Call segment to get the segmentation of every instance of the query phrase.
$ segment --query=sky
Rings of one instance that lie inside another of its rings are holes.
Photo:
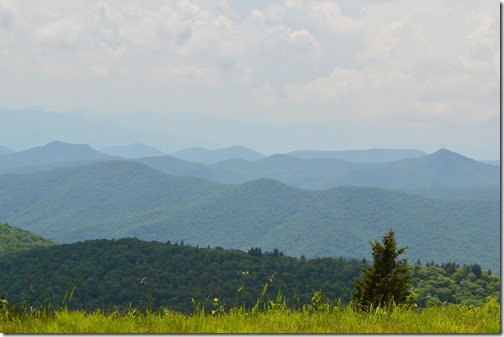
[[[416,148],[428,151],[447,147],[478,159],[498,159],[500,152],[500,42],[499,2],[495,0],[464,1],[446,0],[312,0],[215,0],[211,1],[185,0],[1,0],[0,8],[0,108],[17,109],[34,105],[53,111],[93,116],[108,114],[133,124],[149,124],[153,127],[169,122],[170,116],[196,113],[209,117],[227,118],[257,125],[310,125],[313,130],[340,122],[364,127],[354,135],[361,138],[360,142],[338,139],[306,142],[305,147],[336,150],[358,148]]]

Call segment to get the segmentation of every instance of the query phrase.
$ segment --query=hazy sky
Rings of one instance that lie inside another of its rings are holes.
[[[349,0],[345,1],[301,0],[268,1],[260,0],[179,0],[1,0],[0,5],[0,108],[15,108],[36,105],[48,110],[63,112],[78,109],[121,113],[150,110],[163,114],[192,112],[263,124],[307,123],[342,120],[373,125],[387,125],[406,130],[419,141],[411,146],[422,149],[421,138],[436,139],[443,148],[443,137],[451,138],[447,144],[457,143],[459,137],[468,154],[497,159],[499,154],[499,2],[495,0],[462,1],[424,0]],[[390,132],[383,131],[382,137],[390,137]]]

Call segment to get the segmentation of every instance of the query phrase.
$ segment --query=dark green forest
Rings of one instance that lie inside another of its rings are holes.
[[[215,298],[219,298],[219,303],[230,306],[244,304],[249,307],[254,305],[267,281],[269,288],[264,300],[273,299],[281,292],[289,306],[298,307],[310,303],[315,292],[323,291],[325,298],[349,303],[355,278],[359,277],[366,264],[366,260],[346,260],[342,258],[295,258],[287,256],[279,249],[264,251],[259,247],[252,247],[246,252],[215,247],[192,247],[183,242],[146,242],[133,237],[114,240],[94,240],[32,249],[24,252],[11,253],[0,258],[0,288],[6,298],[12,303],[18,303],[33,307],[50,305],[89,310],[133,307],[147,309],[154,309],[161,306],[187,313],[193,312],[195,306],[211,308],[210,302]],[[444,302],[477,305],[488,296],[500,298],[500,278],[476,264],[459,266],[454,263],[435,264],[431,263],[424,265],[418,263],[409,267],[418,306],[435,305]]]

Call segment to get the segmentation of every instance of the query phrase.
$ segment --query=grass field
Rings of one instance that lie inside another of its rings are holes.
[[[270,302],[265,310],[249,310],[233,308],[226,310],[216,302],[211,313],[200,310],[189,316],[166,309],[141,313],[134,309],[104,313],[98,310],[93,312],[71,311],[65,309],[16,312],[4,305],[0,313],[0,332],[5,333],[496,333],[501,333],[500,314],[500,304],[493,299],[489,299],[480,306],[445,305],[426,308],[409,309],[399,306],[392,306],[386,309],[379,308],[368,312],[357,312],[350,306],[324,306],[320,308],[306,307],[301,310],[289,309],[279,303]]]

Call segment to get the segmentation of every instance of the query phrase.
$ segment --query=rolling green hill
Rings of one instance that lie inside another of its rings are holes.
[[[56,242],[34,234],[28,231],[18,228],[7,225],[9,224],[0,223],[0,255],[4,254],[17,252],[24,251],[39,247],[47,247],[52,246],[57,244]]]
[[[6,221],[62,243],[88,239],[111,238],[134,236],[147,240],[181,240],[202,246],[207,245],[246,250],[253,246],[260,246],[269,251],[276,247],[293,256],[304,255],[308,257],[324,256],[369,257],[368,242],[391,227],[396,229],[398,239],[410,248],[407,252],[410,258],[428,260],[450,260],[462,263],[478,263],[485,268],[499,271],[500,200],[474,200],[432,199],[400,192],[368,187],[342,187],[320,191],[305,190],[289,186],[270,179],[260,179],[237,185],[224,185],[197,178],[171,176],[139,163],[128,161],[108,161],[85,166],[30,174],[0,174],[0,221]]]
[[[245,252],[205,247],[193,247],[177,242],[166,243],[141,241],[135,238],[124,238],[116,240],[93,240],[60,245],[0,256],[0,287],[10,303],[23,303],[34,308],[50,305],[55,308],[67,305],[71,309],[83,309],[89,312],[99,309],[109,312],[128,308],[155,309],[161,306],[187,313],[193,313],[195,305],[199,303],[199,308],[205,307],[207,314],[213,309],[214,298],[218,298],[219,304],[227,307],[244,305],[249,309],[255,304],[265,283],[271,280],[263,301],[267,303],[269,298],[274,301],[280,288],[288,307],[300,307],[310,303],[315,291],[323,287],[324,299],[336,300],[340,298],[343,304],[349,304],[350,295],[354,290],[353,282],[360,274],[365,263],[359,260],[347,260],[340,258],[318,258],[314,259],[294,258],[285,255],[280,251],[266,252],[256,248]],[[478,305],[489,296],[500,298],[500,278],[484,270],[478,265],[457,265],[453,262],[440,265],[412,265],[410,270],[412,285],[418,295],[417,302],[420,307],[443,302]],[[74,297],[70,300],[69,295],[72,291]]]

